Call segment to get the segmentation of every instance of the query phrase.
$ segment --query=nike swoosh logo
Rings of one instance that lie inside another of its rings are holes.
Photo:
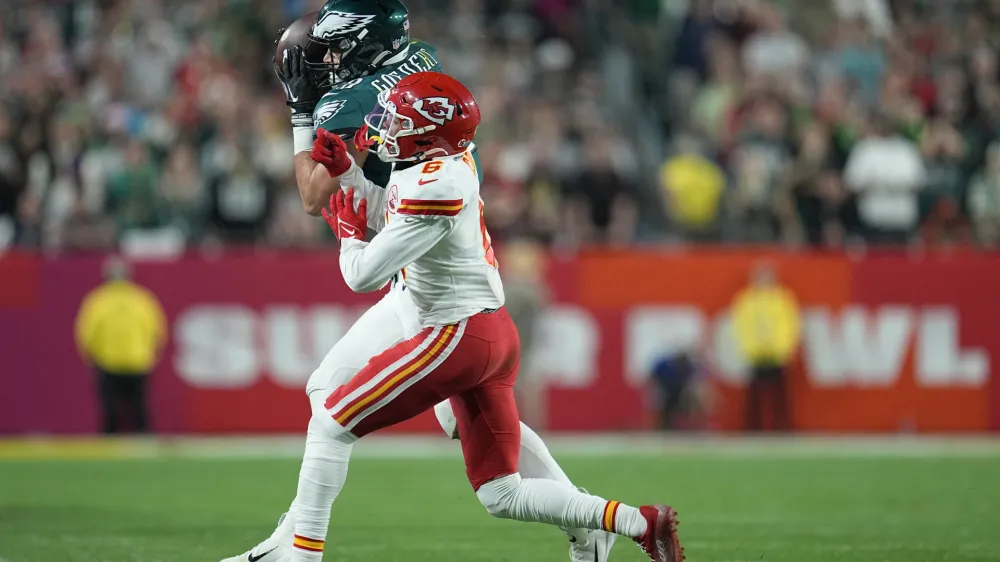
[[[425,180],[421,179],[419,180],[418,181],[418,185],[424,185],[438,181],[437,179]]]
[[[256,556],[251,553],[248,556],[248,562],[257,562],[272,552],[274,552],[279,547],[275,547],[270,550],[261,554]]]
[[[354,228],[346,224],[341,224],[340,228],[349,236],[356,236],[358,231]]]

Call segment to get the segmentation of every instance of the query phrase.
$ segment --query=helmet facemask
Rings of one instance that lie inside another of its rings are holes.
[[[314,82],[319,81],[318,86],[328,88],[341,83],[373,74],[381,66],[394,55],[379,42],[363,42],[368,30],[364,29],[358,33],[325,39],[310,35],[310,45],[307,49],[307,63],[312,71]],[[328,56],[333,57],[334,53],[339,54],[337,63],[327,61]]]
[[[407,136],[422,135],[434,130],[437,126],[431,125],[415,129],[413,120],[405,115],[400,115],[394,102],[388,99],[389,90],[381,93],[375,107],[366,119],[366,124],[370,130],[375,132],[377,145],[376,152],[380,159],[386,162],[405,161],[419,161],[424,156],[424,152],[417,152],[406,157],[401,157],[402,151],[399,144],[399,138]]]
[[[328,89],[337,84],[342,83],[355,77],[350,66],[345,64],[345,60],[349,59],[351,54],[357,47],[357,41],[347,37],[335,38],[327,40],[310,35],[310,42],[306,49],[306,59],[310,72],[310,77],[314,85],[322,89]],[[337,62],[333,62],[329,60],[334,58],[334,53],[340,56],[336,56]]]

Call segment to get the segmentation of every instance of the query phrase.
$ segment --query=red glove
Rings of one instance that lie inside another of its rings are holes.
[[[355,133],[354,140],[355,147],[360,151],[366,151],[376,144],[375,139],[370,139],[368,136],[369,127],[366,123]]]
[[[348,154],[347,147],[343,140],[337,135],[323,129],[318,129],[310,159],[324,166],[332,177],[339,177],[350,169],[352,161]]]
[[[338,189],[336,193],[330,197],[330,211],[322,209],[321,214],[329,226],[340,240],[351,239],[364,240],[367,232],[367,200],[363,198],[359,202],[357,212],[354,208],[354,188],[349,188],[346,193]]]

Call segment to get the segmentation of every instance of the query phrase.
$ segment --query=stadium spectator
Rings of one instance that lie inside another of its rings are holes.
[[[578,239],[586,243],[598,243],[624,245],[633,241],[636,234],[638,216],[636,188],[623,168],[626,164],[614,160],[614,147],[607,131],[594,131],[585,140],[582,170],[574,177],[567,179],[563,188],[568,227],[578,234]]]
[[[730,158],[733,173],[734,189],[729,201],[730,216],[734,219],[735,238],[751,242],[768,242],[790,234],[793,219],[790,195],[786,185],[787,171],[791,163],[792,146],[786,134],[789,117],[784,107],[777,99],[765,97],[754,101],[745,110],[736,146]]]
[[[858,195],[858,211],[868,241],[875,244],[908,244],[914,234],[920,220],[919,193],[927,184],[927,173],[919,149],[912,141],[894,132],[888,115],[875,115],[872,119],[868,134],[854,146],[850,153],[844,174],[845,184]]]
[[[127,142],[123,164],[119,171],[109,177],[106,188],[107,198],[107,207],[116,217],[119,233],[124,234],[131,230],[151,229],[160,225],[157,204],[157,186],[160,175],[160,171],[153,161],[148,147],[136,138]]]
[[[725,175],[718,165],[702,155],[696,140],[684,137],[676,140],[676,154],[665,162],[660,171],[660,178],[666,212],[677,230],[692,239],[709,238],[717,235],[718,223],[720,216],[720,204],[726,185]]]
[[[963,225],[974,221],[970,179],[1000,128],[1000,93],[994,3],[830,0],[805,3],[771,0],[694,0],[685,7],[640,0],[619,11],[614,3],[554,1],[476,2],[409,0],[414,37],[432,38],[446,67],[473,87],[485,115],[479,137],[487,185],[487,220],[497,239],[525,236],[563,246],[677,239],[702,243],[801,242],[836,246],[858,237],[876,244],[906,244],[921,230],[929,242],[962,240]],[[307,218],[294,216],[290,144],[282,99],[270,71],[270,50],[276,30],[322,1],[273,2],[246,0],[237,11],[222,3],[175,0],[120,0],[109,2],[15,2],[0,23],[0,241],[59,249],[108,247],[167,228],[184,232],[183,240],[308,245],[322,242]],[[642,204],[664,200],[661,169],[679,135],[696,135],[700,153],[727,177],[710,231],[682,226],[675,208]],[[168,170],[178,145],[194,151],[188,198]],[[881,172],[862,161],[910,142],[918,152],[894,150],[905,166],[883,166],[893,177],[872,179]],[[877,114],[878,138],[868,134],[871,114]],[[600,151],[612,154],[610,176]]]
[[[515,240],[505,245],[500,257],[501,268],[506,298],[505,305],[513,320],[520,336],[522,360],[515,388],[518,402],[518,410],[525,422],[536,427],[545,427],[544,382],[536,371],[532,357],[539,339],[539,322],[550,300],[544,268],[544,255],[540,246],[528,240]]]
[[[142,434],[150,429],[147,405],[147,381],[153,370],[167,339],[167,329],[162,306],[152,293],[131,281],[129,268],[123,260],[112,258],[104,265],[105,282],[85,296],[77,316],[75,330],[77,346],[84,361],[95,373],[102,413],[102,431],[107,434],[120,433],[128,427]],[[128,412],[130,427],[125,424],[122,412]]]
[[[720,146],[725,138],[727,119],[740,98],[741,93],[740,74],[735,46],[723,37],[716,37],[705,46],[709,53],[708,63],[709,73],[708,79],[699,88],[691,101],[691,124],[695,131],[715,146]]]
[[[776,8],[760,2],[757,6],[757,17],[758,29],[744,42],[741,55],[746,73],[755,76],[764,76],[770,79],[781,80],[802,72],[810,60],[810,49],[804,40],[797,34],[787,28],[785,16]]]
[[[995,142],[990,145],[986,153],[986,162],[982,169],[978,171],[971,183],[968,196],[968,204],[977,237],[982,244],[988,247],[996,247],[1000,242],[1000,143]]]
[[[795,199],[795,204],[802,223],[796,226],[803,229],[802,235],[811,245],[835,248],[843,245],[854,228],[853,206],[848,193],[844,188],[836,165],[829,132],[823,123],[817,122],[807,126],[801,131],[797,155],[789,170],[788,182]]]
[[[0,104],[0,251],[13,243],[16,235],[15,226],[15,218],[18,211],[17,207],[19,198],[23,189],[23,173],[19,156],[13,141],[13,128],[9,114],[4,107]]]
[[[657,427],[662,430],[672,430],[685,429],[682,425],[684,415],[698,410],[696,395],[698,370],[699,370],[694,350],[684,349],[661,356],[653,365],[650,375],[656,398]]]
[[[195,147],[185,143],[175,147],[168,156],[160,181],[158,192],[159,198],[157,206],[163,225],[178,231],[187,242],[197,242],[203,235],[207,221],[208,204],[206,187],[207,183],[198,165]]]
[[[772,265],[763,261],[756,265],[752,273],[749,285],[735,296],[732,306],[732,315],[737,345],[750,369],[746,403],[746,428],[753,431],[764,429],[764,402],[770,403],[771,427],[782,431],[791,428],[786,379],[787,368],[797,350],[800,336],[800,320],[798,306],[794,295],[779,283]]]

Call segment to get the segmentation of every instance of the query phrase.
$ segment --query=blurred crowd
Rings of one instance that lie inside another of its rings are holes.
[[[1000,0],[689,0],[411,0],[412,35],[437,45],[446,70],[471,85],[484,111],[478,142],[484,162],[487,221],[495,240],[527,239],[561,247],[652,242],[771,243],[833,247],[858,244],[997,244],[1000,240],[1000,86]],[[0,248],[13,245],[51,249],[97,249],[121,245],[135,251],[169,251],[214,244],[312,245],[330,242],[322,222],[303,213],[294,181],[288,112],[270,66],[277,29],[323,3],[319,0],[15,0],[0,15]]]
[[[1000,1],[838,0],[805,4],[695,0],[674,38],[673,72],[663,104],[674,131],[660,178],[672,224],[688,236],[710,239],[803,243],[831,247],[862,243],[881,245],[978,243],[990,247],[1000,241],[1000,145],[996,144],[1000,102],[997,42],[1000,37]]]

